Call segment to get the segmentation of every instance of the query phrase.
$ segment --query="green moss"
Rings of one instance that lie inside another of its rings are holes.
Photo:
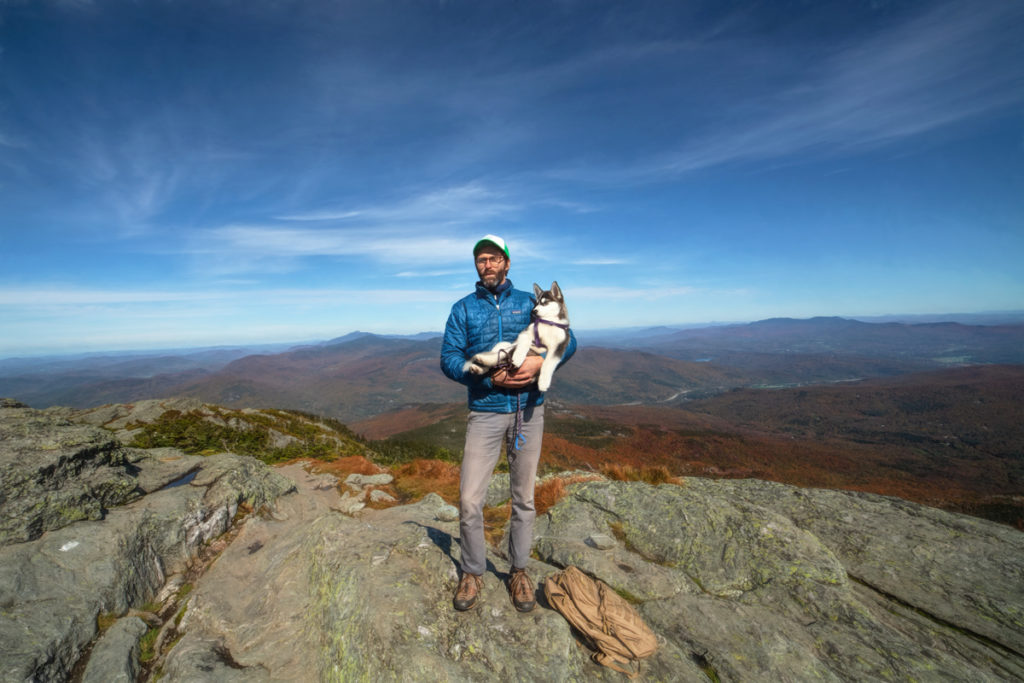
[[[258,458],[270,464],[296,459],[310,459],[331,460],[344,456],[373,454],[373,450],[341,423],[326,418],[312,423],[313,417],[287,411],[268,411],[261,413],[247,413],[211,407],[185,413],[175,410],[167,411],[151,423],[133,425],[140,430],[129,445],[139,448],[174,447],[191,454],[206,455],[227,451]],[[271,430],[297,439],[282,447],[273,447]],[[250,426],[239,429],[212,421],[210,416],[225,422],[236,420]]]
[[[310,613],[319,622],[327,625],[324,646],[321,650],[321,676],[324,680],[342,682],[371,680],[369,673],[359,662],[359,658],[350,651],[349,643],[358,642],[358,616],[351,613],[350,596],[359,595],[359,588],[355,583],[352,574],[326,563],[327,550],[322,542],[313,549],[315,560],[309,573],[312,591],[312,603]]]
[[[147,602],[139,609],[144,612],[149,612],[155,614],[159,613],[163,606],[161,603],[153,601],[155,602]]]
[[[644,551],[638,547],[631,539],[625,523],[621,521],[613,521],[608,523],[609,528],[615,538],[621,542],[626,549],[638,555],[647,561],[657,565],[669,568],[677,567],[677,563]]]
[[[699,666],[708,679],[714,683],[720,683],[720,678],[715,667],[711,663],[704,655],[697,653],[693,653],[692,656],[693,661]]]
[[[645,601],[638,596],[624,589],[613,587],[613,590],[621,597],[629,603],[637,605],[641,604]]]
[[[194,588],[193,584],[189,583],[183,583],[176,593],[175,602],[179,602],[189,595]]]
[[[160,631],[160,627],[152,627],[144,634],[139,643],[140,647],[140,663],[146,663],[153,660],[157,653],[155,651],[155,643]]]
[[[429,443],[425,441],[397,439],[386,439],[378,441],[373,441],[366,443],[376,454],[375,461],[381,464],[392,465],[408,463],[417,460],[439,460],[447,462],[459,462],[461,456],[447,448]],[[504,470],[507,471],[507,463]]]
[[[97,628],[100,634],[104,633],[107,630],[118,620],[119,616],[114,613],[100,613],[97,617]]]

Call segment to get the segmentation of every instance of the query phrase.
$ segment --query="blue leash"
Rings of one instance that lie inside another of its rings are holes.
[[[522,392],[516,394],[516,415],[514,423],[513,431],[508,443],[508,451],[514,448],[517,452],[525,445],[526,440],[522,433],[524,414],[524,410],[522,398]]]
[[[514,421],[513,430],[508,439],[506,446],[509,453],[520,450],[525,445],[526,440],[522,433],[524,417],[524,403],[522,399],[522,392],[517,392],[516,397],[516,416]],[[499,360],[494,369],[503,369],[507,372],[513,368],[509,358],[508,352],[504,351],[504,359],[499,353]]]

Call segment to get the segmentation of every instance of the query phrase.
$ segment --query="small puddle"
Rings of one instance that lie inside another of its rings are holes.
[[[197,469],[174,481],[164,486],[161,490],[169,489],[188,484],[195,478],[199,471],[198,469]]]

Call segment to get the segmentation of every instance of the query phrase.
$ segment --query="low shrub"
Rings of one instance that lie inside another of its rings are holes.
[[[606,465],[601,468],[602,474],[610,479],[618,481],[639,481],[654,485],[676,482],[666,466],[636,467],[614,463]]]
[[[418,459],[397,467],[393,471],[395,477],[394,486],[402,502],[415,502],[431,492],[436,493],[448,502],[456,504],[459,498],[460,467],[453,463],[437,460]]]

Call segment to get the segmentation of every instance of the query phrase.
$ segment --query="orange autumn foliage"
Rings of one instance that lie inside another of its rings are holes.
[[[538,516],[544,514],[568,495],[568,488],[573,484],[602,479],[601,475],[595,474],[583,474],[561,477],[553,477],[537,485],[535,489],[535,508]]]
[[[309,471],[316,473],[328,473],[343,480],[351,473],[369,475],[378,474],[386,471],[386,469],[376,465],[363,456],[349,456],[330,461],[315,461]]]
[[[431,492],[436,493],[449,503],[457,504],[459,497],[459,484],[460,470],[458,464],[437,460],[418,459],[394,469],[394,485],[402,502],[415,502]]]
[[[554,478],[542,483],[535,488],[535,507],[538,516],[545,514],[551,508],[564,498],[567,492],[564,480],[558,478]]]
[[[504,536],[505,528],[510,518],[511,512],[511,503],[506,503],[501,505],[492,507],[485,507],[483,511],[484,523],[484,530],[485,538],[488,544],[495,548]]]
[[[601,471],[607,478],[618,481],[641,481],[654,485],[666,483],[676,483],[666,466],[635,467],[627,464],[612,463],[602,467]]]

